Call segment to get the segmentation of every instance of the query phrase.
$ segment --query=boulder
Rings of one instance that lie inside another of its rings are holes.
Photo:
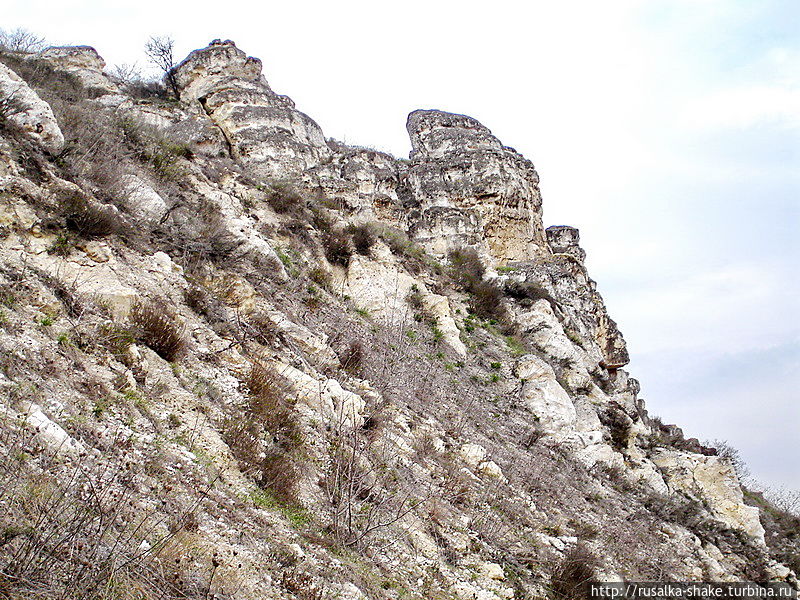
[[[49,64],[53,69],[74,75],[86,89],[98,95],[113,94],[119,94],[121,89],[104,74],[106,63],[94,48],[90,46],[62,46],[58,47],[50,47],[30,57],[34,60],[42,60]]]
[[[683,492],[707,504],[713,516],[732,529],[739,530],[762,544],[764,543],[764,530],[760,522],[758,508],[745,505],[741,487],[732,465],[720,456],[708,456],[667,449],[657,449],[651,459],[661,471],[670,490]]]
[[[576,409],[570,397],[564,389],[558,382],[554,371],[546,362],[534,355],[524,355],[518,362],[515,368],[516,375],[523,381],[521,397],[535,417],[537,424],[543,432],[551,434],[566,433],[574,430],[577,418]]]
[[[57,153],[64,147],[64,138],[51,107],[34,92],[23,79],[5,65],[0,62],[0,122],[6,120],[53,155]]]

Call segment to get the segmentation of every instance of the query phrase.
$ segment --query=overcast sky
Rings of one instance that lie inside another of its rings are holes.
[[[407,113],[416,108],[436,108],[475,116],[505,142],[533,160],[541,177],[545,223],[579,226],[590,270],[630,345],[632,374],[639,379],[650,410],[701,439],[725,439],[740,449],[755,475],[767,484],[800,488],[800,316],[800,33],[800,3],[796,0],[653,0],[486,2],[258,2],[156,2],[145,0],[127,3],[15,0],[3,9],[3,28],[25,27],[55,42],[94,45],[109,63],[147,63],[141,50],[149,35],[172,35],[181,56],[215,38],[232,39],[246,52],[263,59],[265,75],[275,91],[288,95],[332,137],[406,156],[410,148],[404,125]]]

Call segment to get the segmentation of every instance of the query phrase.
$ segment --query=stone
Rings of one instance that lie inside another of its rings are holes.
[[[577,418],[576,409],[570,397],[558,382],[551,366],[541,359],[533,355],[525,355],[518,362],[515,368],[515,373],[523,382],[521,397],[533,415],[536,422],[541,431],[551,434],[564,433],[574,430]]]
[[[43,412],[41,407],[34,403],[30,403],[20,414],[26,425],[35,431],[38,439],[52,451],[59,455],[76,456],[82,451],[83,447],[79,441],[74,439],[59,425],[53,421]]]
[[[467,349],[460,337],[461,333],[452,315],[449,299],[445,296],[429,293],[422,295],[422,301],[423,309],[430,318],[435,321],[437,329],[442,333],[442,341],[450,347],[458,357],[463,358],[467,357]]]
[[[478,444],[471,443],[463,444],[459,451],[459,453],[466,464],[472,468],[477,468],[480,463],[483,462],[486,456],[486,449]]]
[[[744,504],[743,493],[733,466],[720,456],[708,456],[667,449],[658,449],[653,453],[652,460],[661,471],[670,489],[688,494],[706,503],[714,517],[731,528],[741,531],[758,542],[764,545],[764,529],[760,522],[758,508]]]
[[[410,218],[413,236],[431,251],[443,256],[450,249],[475,239],[485,244],[489,254],[500,263],[529,259],[546,251],[546,242],[541,223],[541,197],[538,186],[538,176],[531,162],[503,145],[487,128],[471,117],[435,110],[417,110],[408,115],[407,126],[413,148],[406,178],[408,190],[414,201],[415,211]]]
[[[183,102],[197,102],[211,119],[222,131],[229,144],[232,157],[251,167],[255,175],[264,179],[279,179],[297,177],[328,159],[330,152],[321,129],[310,117],[295,109],[292,100],[273,92],[261,72],[261,61],[247,56],[230,41],[215,40],[208,47],[194,51],[174,69]]]
[[[547,242],[554,254],[558,253],[565,254],[572,256],[581,263],[585,260],[586,254],[579,244],[580,239],[578,229],[570,226],[551,226],[546,229]]]
[[[167,211],[167,205],[165,201],[148,182],[136,175],[131,174],[123,177],[121,184],[123,191],[122,195],[126,209],[134,218],[145,223],[156,224],[163,218]]]
[[[104,74],[105,62],[95,49],[90,46],[60,46],[58,47],[50,47],[30,57],[31,60],[39,60],[47,62],[55,70],[68,73],[76,77],[85,88],[97,94],[119,94],[121,89]]]
[[[64,138],[51,107],[34,92],[23,79],[5,65],[0,62],[0,111],[9,122],[20,129],[24,134],[39,144],[47,151],[52,154],[60,152],[64,145]]]

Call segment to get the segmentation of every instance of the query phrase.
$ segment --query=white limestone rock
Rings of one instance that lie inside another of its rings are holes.
[[[658,466],[671,490],[679,490],[707,503],[713,515],[732,529],[740,530],[762,544],[764,543],[764,530],[760,522],[758,508],[749,506],[744,503],[742,489],[732,465],[723,458],[716,456],[708,456],[667,449],[658,449],[653,454],[652,461]]]
[[[536,421],[543,432],[551,434],[561,434],[574,431],[577,419],[576,409],[570,397],[558,382],[555,373],[550,365],[534,355],[524,355],[518,362],[515,368],[516,375],[524,381],[521,393],[521,397],[535,417]]]
[[[441,254],[456,246],[478,242],[485,244],[491,256],[500,262],[529,259],[545,251],[546,243],[541,222],[541,198],[538,186],[538,176],[532,164],[512,149],[503,146],[487,128],[471,117],[435,110],[417,110],[408,115],[407,126],[413,149],[406,179],[407,186],[418,207],[412,218],[411,231],[414,237],[434,253]]]
[[[17,127],[51,154],[56,154],[64,147],[64,138],[51,107],[34,92],[23,79],[5,65],[0,62],[0,109],[10,123]]]
[[[30,57],[31,60],[42,60],[46,62],[56,70],[65,72],[74,75],[84,87],[98,94],[119,94],[121,89],[104,74],[105,62],[95,49],[89,46],[61,46],[59,47],[50,47]]]
[[[272,91],[261,72],[261,61],[247,56],[230,41],[215,40],[208,47],[194,51],[174,69],[183,102],[198,102],[207,115],[220,127],[229,143],[233,157],[250,166],[256,175],[263,178],[276,178],[297,177],[328,159],[330,152],[321,129],[310,117],[295,109],[291,100]]]

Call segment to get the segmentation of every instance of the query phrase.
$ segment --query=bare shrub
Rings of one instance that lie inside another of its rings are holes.
[[[617,452],[621,452],[628,447],[628,442],[633,424],[631,419],[627,416],[622,408],[613,400],[607,408],[598,415],[601,421],[609,430],[612,446]]]
[[[0,99],[0,128],[7,130],[13,130],[14,127],[12,119],[15,115],[19,114],[25,110],[25,106],[17,96],[15,90],[6,96]]]
[[[352,340],[345,350],[339,354],[340,361],[344,370],[353,375],[357,375],[361,370],[364,359],[364,354],[365,350],[364,345],[360,340]]]
[[[410,272],[415,273],[421,272],[427,266],[431,266],[434,270],[438,270],[438,266],[431,261],[427,260],[425,252],[421,247],[411,241],[405,232],[393,227],[383,226],[378,231],[378,235],[389,248],[394,255],[403,259],[403,263]]]
[[[728,461],[733,468],[740,482],[744,483],[749,481],[751,477],[751,472],[740,452],[728,442],[723,440],[715,440],[711,442],[706,442],[706,445],[712,447],[717,450],[717,455]]]
[[[191,149],[188,145],[174,140],[165,135],[163,131],[129,117],[116,119],[116,125],[123,134],[131,153],[143,163],[151,168],[154,174],[163,181],[168,182],[178,181],[186,173],[180,163],[181,158],[190,159],[193,155]]]
[[[323,236],[323,244],[325,251],[325,255],[330,263],[348,267],[353,251],[350,238],[344,230],[336,230],[328,233]]]
[[[562,562],[551,577],[551,589],[556,599],[571,600],[581,600],[591,598],[588,585],[596,581],[596,571],[600,566],[599,561],[584,544],[578,543],[566,554]]]
[[[161,98],[165,97],[165,87],[157,80],[144,78],[136,65],[123,63],[115,65],[111,70],[110,78],[121,87],[124,89],[126,93],[135,99]]]
[[[330,447],[330,466],[322,483],[332,510],[333,531],[339,545],[363,550],[378,533],[387,533],[391,527],[429,498],[429,493],[419,489],[413,490],[420,493],[415,495],[411,489],[403,489],[400,484],[404,479],[396,470],[402,467],[396,462],[397,450],[389,440],[376,435],[368,435],[352,422],[352,415],[347,415],[340,409],[335,422]]]
[[[164,577],[155,564],[159,551],[171,540],[173,533],[162,533],[160,514],[138,511],[145,503],[138,493],[137,475],[134,470],[111,464],[96,464],[85,458],[66,460],[43,450],[23,431],[3,428],[0,432],[0,504],[0,596],[7,598],[53,599],[58,598],[105,598],[101,590],[119,589],[131,594],[117,597],[147,600],[185,598],[183,591]],[[139,544],[148,539],[147,550]]]
[[[463,289],[468,290],[478,282],[483,279],[485,272],[485,268],[481,259],[476,250],[469,248],[455,248],[450,251],[448,255],[451,276],[457,285]]]
[[[281,214],[298,213],[303,211],[305,205],[303,198],[296,188],[289,183],[284,181],[277,181],[271,183],[265,191],[267,203],[278,213]]]
[[[289,383],[270,366],[258,362],[254,362],[244,382],[247,393],[246,402],[227,418],[223,426],[223,437],[244,471],[251,475],[259,486],[270,491],[278,499],[285,502],[293,502],[295,498],[295,487],[300,477],[296,450],[303,444],[303,437],[294,409],[294,400],[288,395]]]
[[[541,299],[547,300],[555,308],[558,303],[546,289],[538,283],[529,281],[522,283],[514,281],[509,281],[505,283],[504,290],[507,295],[519,301],[524,306]]]
[[[352,237],[353,245],[356,251],[357,252],[362,255],[369,255],[371,249],[377,240],[374,226],[368,223],[350,227],[349,231]]]
[[[495,282],[484,280],[485,268],[479,254],[472,248],[457,248],[450,251],[448,255],[451,277],[459,288],[471,294],[471,308],[479,316],[490,319],[497,319],[503,321],[507,320],[507,311],[503,303],[503,292]]]
[[[162,302],[158,304],[145,301],[137,301],[133,306],[129,317],[135,337],[153,350],[164,359],[171,362],[180,359],[187,349],[187,343],[184,332],[184,326],[178,321],[176,316],[167,310]]]
[[[113,206],[101,204],[88,198],[80,192],[73,190],[68,190],[58,198],[59,209],[65,218],[67,227],[84,237],[105,237],[110,235],[124,233],[127,229],[125,221],[117,208]]]
[[[22,53],[27,54],[37,52],[43,49],[45,42],[44,38],[37,35],[23,28],[18,28],[11,30],[0,29],[0,52]]]

